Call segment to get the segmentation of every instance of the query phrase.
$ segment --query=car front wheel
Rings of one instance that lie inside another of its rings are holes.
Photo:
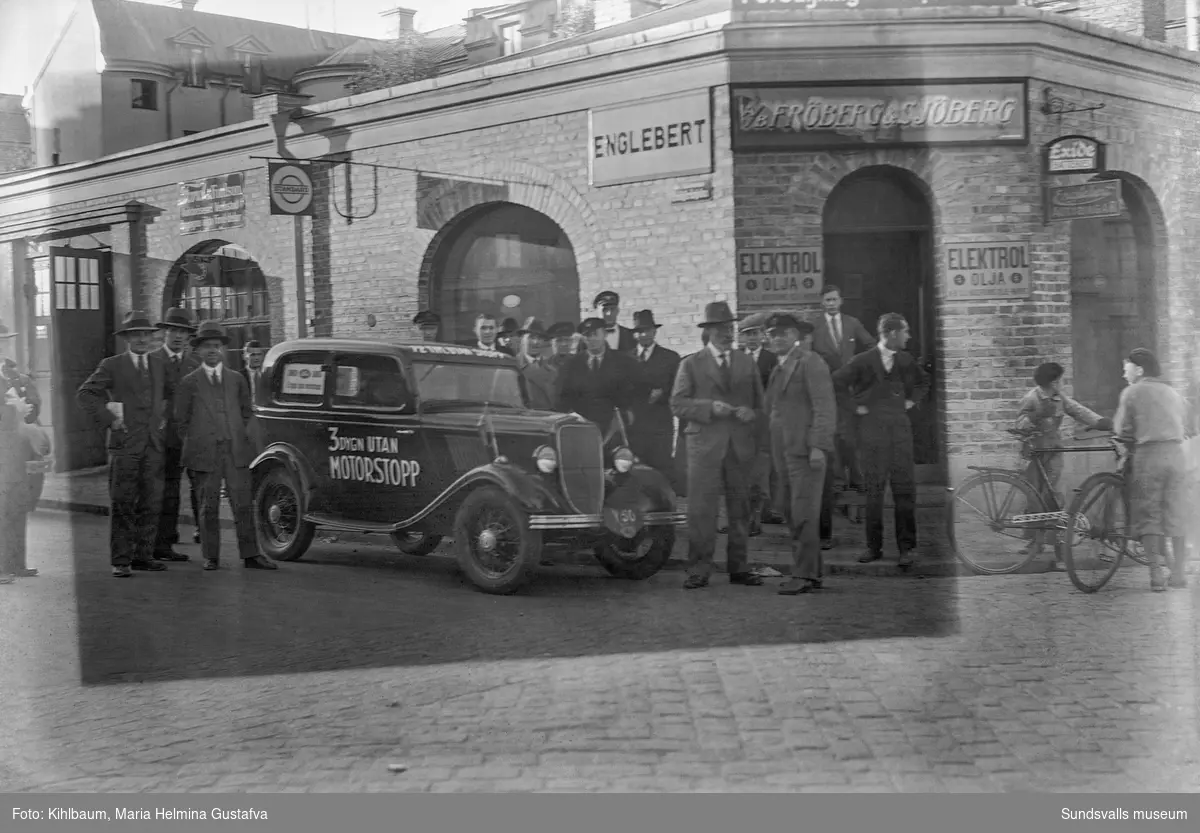
[[[255,491],[254,514],[257,541],[260,551],[275,560],[292,561],[300,559],[308,549],[314,537],[315,527],[312,523],[302,521],[300,491],[292,474],[282,467],[275,467],[262,478]]]
[[[603,567],[614,577],[632,580],[645,580],[658,572],[667,564],[675,544],[675,529],[671,526],[644,527],[634,538],[628,539],[610,533],[594,550],[594,555]]]
[[[532,578],[541,558],[542,540],[540,531],[529,529],[529,516],[510,495],[495,487],[479,488],[467,496],[460,507],[455,518],[454,535],[459,566],[480,591],[495,594],[509,594],[515,592]]]

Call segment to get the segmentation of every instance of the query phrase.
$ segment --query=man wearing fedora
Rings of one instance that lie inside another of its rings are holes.
[[[550,411],[556,409],[558,398],[558,372],[544,356],[547,342],[546,333],[541,323],[536,318],[529,318],[518,332],[521,339],[516,361],[527,403],[533,409]]]
[[[819,523],[826,467],[835,450],[836,398],[829,368],[823,359],[811,349],[814,326],[787,313],[776,313],[767,320],[766,327],[780,361],[772,373],[766,395],[766,407],[774,466],[781,475],[781,504],[785,509],[792,536],[792,558],[791,579],[778,590],[783,595],[803,594],[822,587],[823,565]]]
[[[496,350],[511,356],[515,356],[516,352],[516,342],[518,338],[519,325],[515,318],[509,317],[504,319],[496,336],[495,345]]]
[[[730,583],[757,587],[763,580],[748,570],[749,497],[747,480],[757,458],[763,412],[763,393],[760,374],[749,356],[733,349],[735,316],[726,302],[708,303],[700,326],[709,339],[705,347],[681,361],[670,399],[673,413],[682,420],[687,419],[688,573],[684,589],[695,589],[707,586],[712,571],[718,513],[722,488],[725,494],[728,518],[727,558]]]
[[[677,352],[656,343],[657,330],[662,326],[654,320],[653,311],[646,309],[634,313],[634,334],[638,344],[634,352],[640,371],[638,392],[632,408],[634,421],[629,433],[633,452],[643,463],[656,469],[673,481],[675,477],[673,451],[675,423],[670,404],[670,394],[681,358]]]
[[[427,341],[438,341],[440,338],[440,333],[441,319],[439,315],[431,310],[421,310],[416,314],[412,320],[413,325],[418,328],[422,340]]]
[[[163,571],[167,566],[153,557],[161,512],[166,423],[165,370],[162,360],[149,350],[158,327],[142,311],[129,311],[116,334],[123,337],[128,346],[127,351],[104,359],[78,389],[77,398],[82,408],[96,426],[109,431],[110,545],[113,577],[131,577],[132,570]]]
[[[614,409],[620,409],[627,428],[632,424],[629,412],[637,392],[638,365],[632,356],[609,349],[606,340],[605,322],[599,318],[586,318],[579,326],[579,332],[583,337],[587,349],[572,357],[565,367],[560,395],[560,410],[577,413],[598,425],[607,442],[618,436],[614,422]]]
[[[605,325],[606,335],[606,343],[609,349],[621,352],[629,352],[635,348],[636,342],[633,331],[617,323],[620,309],[620,299],[618,293],[611,291],[603,291],[594,298],[594,308],[599,310]]]
[[[191,339],[191,346],[203,364],[181,380],[175,399],[175,412],[183,447],[183,465],[196,474],[201,508],[201,544],[205,571],[219,569],[220,553],[220,525],[219,514],[222,485],[224,482],[233,511],[239,554],[246,568],[275,570],[277,566],[274,561],[258,553],[253,524],[250,467],[254,452],[248,432],[248,422],[252,414],[250,389],[246,377],[224,366],[224,351],[229,339],[220,325],[205,322]]]
[[[164,389],[166,424],[162,507],[155,545],[154,558],[166,561],[187,561],[190,557],[172,549],[179,542],[178,524],[183,467],[181,463],[182,446],[175,421],[173,410],[174,396],[180,380],[199,366],[199,362],[187,349],[189,339],[196,329],[191,312],[182,308],[170,308],[158,324],[163,336],[163,345],[153,353],[163,360],[165,371]],[[198,506],[196,484],[189,475],[189,490],[193,517],[199,529]]]

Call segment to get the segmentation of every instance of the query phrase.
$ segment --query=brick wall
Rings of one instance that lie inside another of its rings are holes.
[[[1071,12],[1071,16],[1118,30],[1127,34],[1147,37],[1156,40],[1165,40],[1164,26],[1166,19],[1166,0],[1073,0],[1072,5],[1078,7],[1076,11]]]

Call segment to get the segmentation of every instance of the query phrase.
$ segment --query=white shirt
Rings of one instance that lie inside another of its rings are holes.
[[[759,348],[754,350],[749,350],[745,351],[748,356],[752,359],[756,366],[757,366],[760,354],[763,348]]]
[[[210,381],[220,385],[221,379],[221,372],[223,365],[219,363],[215,366],[209,366],[205,363],[204,367],[205,371],[208,376]]]
[[[133,360],[134,366],[139,372],[143,370],[148,370],[148,358],[146,354],[138,354],[131,351],[127,351]]]
[[[710,342],[707,346],[712,355],[717,361],[719,367],[721,364],[721,356],[725,356],[726,365],[731,368],[732,366],[732,362],[730,354],[731,351],[722,351]]]
[[[181,362],[185,354],[182,351],[176,352],[172,350],[164,344],[161,348],[168,360],[172,360],[177,359]]]
[[[878,348],[881,355],[884,368],[886,372],[890,373],[894,365],[895,356],[897,352],[885,347],[882,343],[879,343]]]
[[[649,359],[656,345],[652,344],[650,346],[645,348],[639,347],[636,355],[639,361],[644,361]]]
[[[487,345],[481,342],[477,342],[477,348],[481,350],[498,351],[498,347],[494,341],[491,345]]]
[[[612,330],[606,330],[606,343],[610,349],[615,350],[619,348],[620,334],[620,326],[615,324]]]
[[[604,358],[607,352],[607,349],[598,354],[586,353],[588,366],[590,370],[594,367],[598,370],[602,364]]]
[[[835,341],[840,347],[840,337],[844,334],[841,328],[840,313],[826,314],[831,334]]]

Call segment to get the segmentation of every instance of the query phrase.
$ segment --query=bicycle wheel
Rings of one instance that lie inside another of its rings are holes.
[[[1118,570],[1130,544],[1127,505],[1124,496],[1124,482],[1120,476],[1113,473],[1104,472],[1092,475],[1080,486],[1068,511],[1070,534],[1066,535],[1063,550],[1066,569],[1073,584],[1082,592],[1093,593],[1102,588]]]
[[[1035,517],[1046,514],[1042,498],[1028,481],[1018,475],[1000,472],[983,472],[970,476],[954,493],[947,510],[948,536],[956,558],[977,574],[994,575],[1015,572],[1037,557],[1039,551],[1033,537],[1040,532],[1044,544],[1053,546],[1058,536],[1056,530],[1047,528],[1052,519]]]

